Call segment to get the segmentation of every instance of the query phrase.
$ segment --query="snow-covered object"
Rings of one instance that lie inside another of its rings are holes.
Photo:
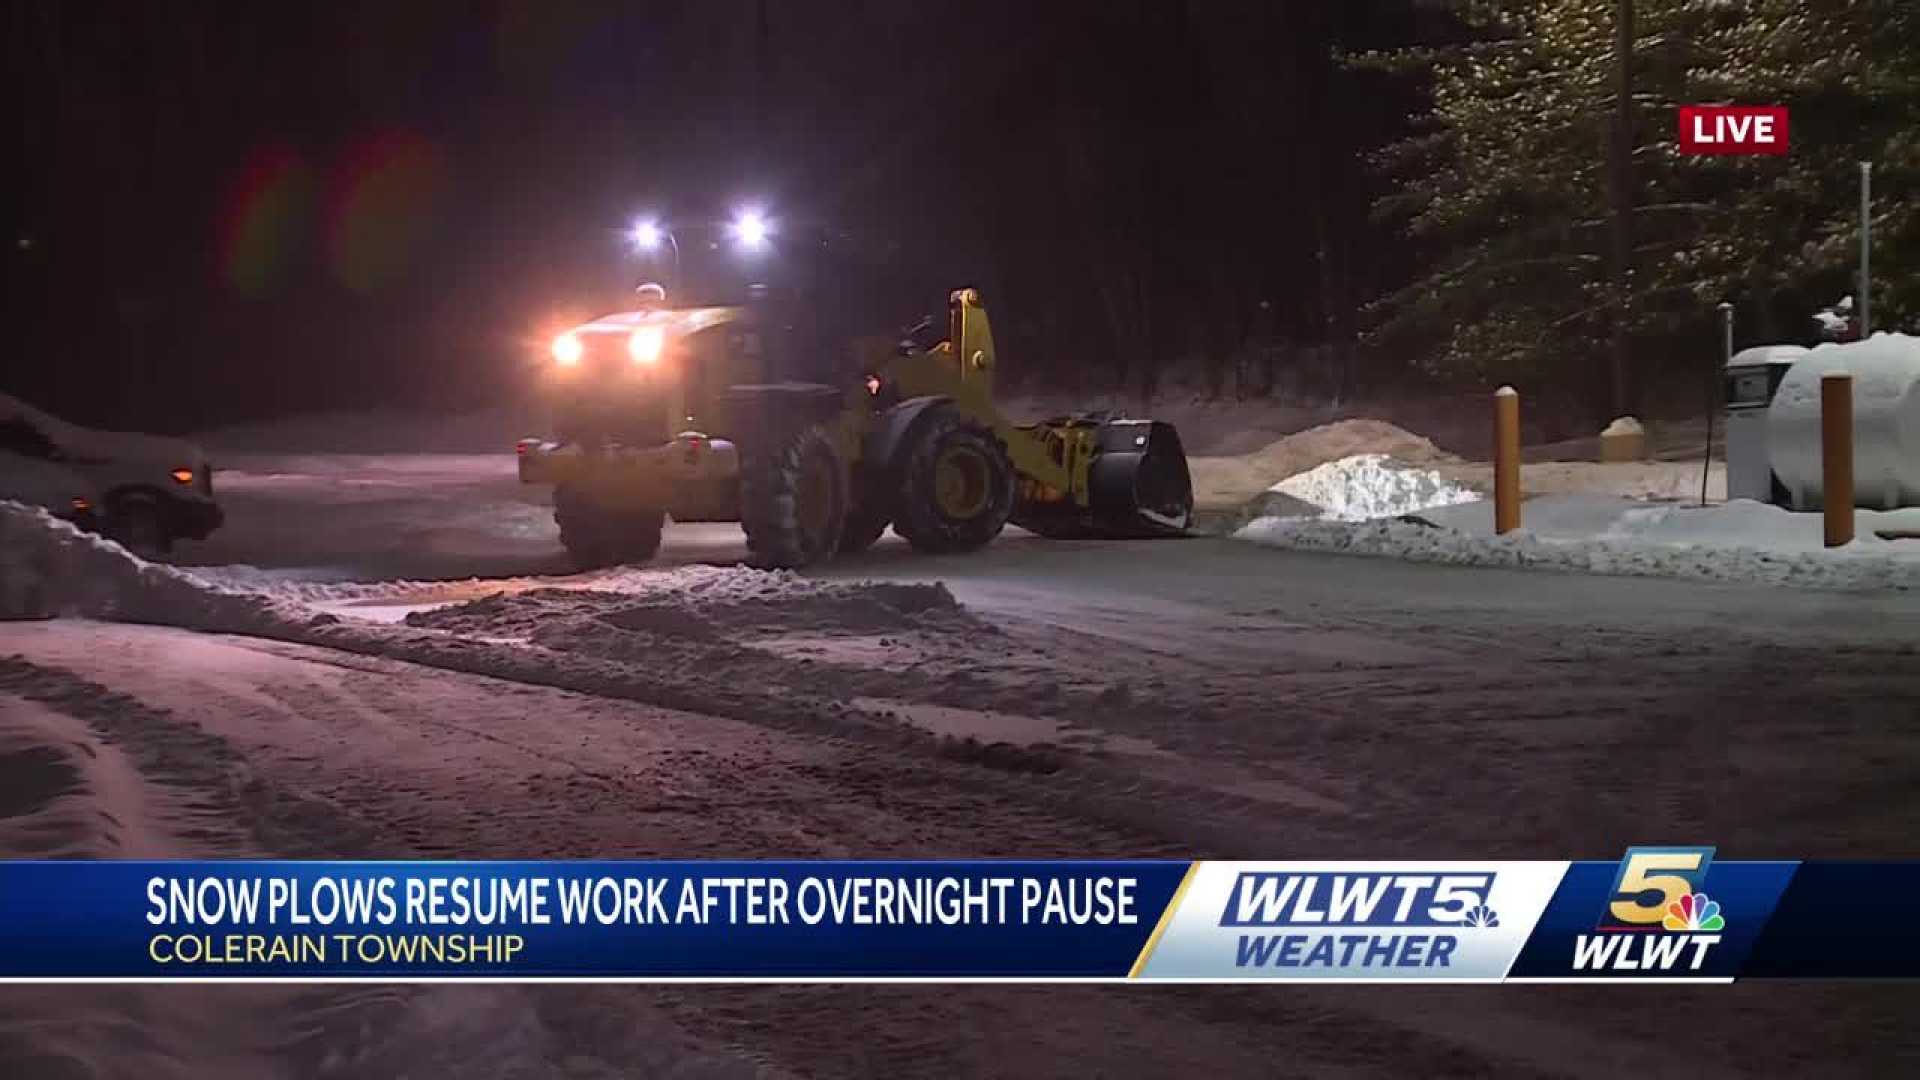
[[[60,419],[8,395],[0,394],[0,416],[23,418],[44,433],[58,446],[69,454],[91,458],[134,458],[168,462],[172,465],[197,467],[205,463],[205,456],[195,444],[180,438],[129,432],[114,432],[84,428]]]
[[[1816,346],[1790,368],[1775,393],[1768,417],[1767,440],[1772,467],[1797,508],[1808,509],[1822,505],[1821,380],[1828,372],[1847,372],[1853,376],[1854,408],[1854,468],[1857,505],[1884,509],[1920,505],[1920,339],[1903,334],[1883,333],[1864,341]]]
[[[1615,418],[1599,435],[1600,458],[1602,462],[1622,462],[1642,460],[1646,457],[1646,444],[1645,429],[1637,419],[1629,416]]]
[[[56,514],[72,514],[77,500],[84,500],[99,506],[100,497],[97,485],[67,464],[0,450],[0,498],[42,507]]]
[[[42,433],[103,490],[124,484],[166,485],[167,473],[176,468],[204,469],[208,458],[198,446],[184,439],[133,432],[113,432],[84,428],[60,419],[8,395],[0,394],[0,418],[20,418]]]
[[[1525,505],[1525,529],[1494,537],[1490,508],[1469,506],[1443,508],[1425,515],[1435,524],[1422,525],[1390,520],[1359,523],[1304,519],[1262,518],[1243,528],[1235,537],[1273,547],[1395,557],[1413,561],[1496,567],[1529,567],[1604,574],[1664,577],[1856,591],[1920,588],[1920,541],[1883,541],[1874,532],[1920,529],[1920,511],[1862,512],[1859,541],[1840,549],[1824,549],[1820,517],[1740,499],[1714,508],[1674,503],[1651,505],[1613,497],[1569,495],[1533,499]]]
[[[1821,340],[1831,342],[1850,341],[1858,338],[1858,321],[1855,315],[1855,304],[1853,295],[1846,295],[1833,304],[1814,313],[1812,317],[1818,329]]]
[[[1269,489],[1316,505],[1327,520],[1358,521],[1413,513],[1430,508],[1480,500],[1479,493],[1452,483],[1436,471],[1408,465],[1384,454],[1362,454],[1335,460],[1283,480]]]

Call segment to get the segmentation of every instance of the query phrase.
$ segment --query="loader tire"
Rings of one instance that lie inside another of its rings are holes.
[[[741,469],[741,520],[753,564],[771,568],[799,568],[828,560],[838,551],[847,516],[849,479],[847,465],[829,435],[817,424],[757,446],[747,445]]]
[[[555,519],[562,544],[577,569],[588,570],[623,564],[646,562],[656,554],[661,544],[665,513],[657,509],[618,510],[605,507],[582,494],[565,488],[555,491]]]
[[[992,541],[1005,527],[1014,503],[1014,472],[1005,447],[990,429],[946,407],[931,414],[921,426],[899,472],[901,488],[893,528],[917,550],[928,554],[972,551]]]

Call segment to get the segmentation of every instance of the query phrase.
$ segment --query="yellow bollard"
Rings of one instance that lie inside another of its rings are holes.
[[[1838,547],[1851,543],[1855,536],[1854,450],[1852,376],[1844,372],[1827,372],[1821,378],[1822,472],[1825,547]]]
[[[1519,528],[1521,523],[1519,394],[1510,386],[1504,386],[1495,393],[1495,534],[1504,534]]]

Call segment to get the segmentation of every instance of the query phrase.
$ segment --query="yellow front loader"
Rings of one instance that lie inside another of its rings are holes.
[[[756,563],[797,568],[870,546],[890,526],[920,552],[963,552],[989,544],[1009,521],[1047,537],[1152,537],[1184,534],[1192,517],[1192,490],[1184,451],[1171,424],[1087,414],[1016,426],[999,411],[992,392],[997,359],[987,313],[973,289],[950,294],[945,339],[865,346],[838,382],[770,380],[781,368],[767,343],[769,320],[748,308],[654,309],[607,317],[562,335],[554,354],[573,358],[556,378],[560,438],[520,441],[521,480],[553,484],[563,542],[582,566],[642,560],[655,552],[665,520],[740,520]]]

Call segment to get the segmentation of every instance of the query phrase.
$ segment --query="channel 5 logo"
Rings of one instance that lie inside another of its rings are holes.
[[[1606,930],[1682,929],[1667,922],[1676,915],[1687,921],[1696,921],[1694,909],[1708,903],[1701,887],[1714,856],[1714,847],[1631,847],[1623,857],[1610,894],[1609,903],[1596,929]],[[1718,904],[1714,904],[1713,919],[1719,919]],[[1707,928],[1695,924],[1684,929],[1696,930]]]
[[[1787,108],[1780,106],[1690,105],[1678,108],[1678,149],[1684,155],[1785,155],[1789,148],[1790,115]]]

